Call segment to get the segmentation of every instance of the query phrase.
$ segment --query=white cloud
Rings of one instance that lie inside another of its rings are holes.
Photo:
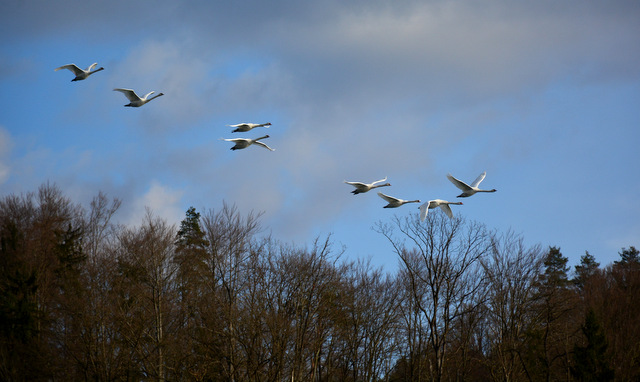
[[[173,189],[168,186],[163,185],[159,182],[154,180],[151,183],[147,191],[131,203],[129,207],[122,207],[121,212],[125,209],[128,211],[127,215],[124,219],[124,224],[129,225],[139,225],[141,217],[145,216],[145,209],[150,209],[153,214],[165,220],[170,224],[178,224],[184,217],[184,212],[180,204],[184,191]]]

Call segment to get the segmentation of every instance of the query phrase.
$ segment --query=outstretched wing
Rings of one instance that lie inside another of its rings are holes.
[[[351,185],[357,188],[366,186],[367,185],[361,182],[356,182],[344,181],[344,183]]]
[[[67,69],[73,72],[76,76],[80,74],[84,73],[83,70],[78,67],[74,64],[67,64],[69,65],[64,65],[55,69],[55,71],[57,71],[63,69]]]
[[[471,187],[478,187],[479,185],[484,179],[486,175],[486,171],[485,171],[476,178],[471,185]]]
[[[428,212],[430,201],[427,201],[427,202],[423,204],[419,207],[420,211],[420,220],[423,221],[426,219]]]
[[[445,213],[449,218],[453,218],[453,214],[451,209],[449,205],[447,204],[440,204],[439,206]]]
[[[249,141],[248,139],[240,138],[234,138],[228,139],[220,138],[221,140],[231,142],[237,143],[238,142],[245,142]]]
[[[114,91],[118,91],[123,93],[131,102],[139,101],[141,100],[139,96],[135,93],[135,91],[131,89],[115,88]]]
[[[456,187],[463,191],[468,191],[472,188],[465,183],[457,179],[450,174],[448,174],[447,177]]]
[[[258,141],[255,141],[254,144],[256,144],[265,148],[271,151],[275,151],[275,149],[270,148],[270,147],[262,142]]]
[[[94,63],[88,67],[86,71],[88,72],[90,71],[97,66],[97,63],[98,62]]]
[[[383,178],[385,179],[378,180],[374,182],[371,183],[371,185],[375,185],[375,184],[383,182],[387,180],[387,177]]]
[[[386,195],[381,192],[376,193],[383,199],[390,203],[394,203],[400,201],[397,198]]]

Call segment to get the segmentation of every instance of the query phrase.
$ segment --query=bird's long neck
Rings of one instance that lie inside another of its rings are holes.
[[[496,189],[486,190],[480,189],[476,192],[487,192],[489,193],[498,191]]]
[[[450,202],[446,204],[453,205],[463,205],[463,203],[461,202]]]
[[[158,94],[146,100],[146,102],[148,102],[163,95],[163,93],[159,93],[161,94]]]
[[[104,68],[102,67],[99,68],[93,71],[89,72],[89,74],[90,74],[104,70]]]
[[[264,139],[269,137],[269,135],[265,135],[265,136],[260,137],[253,140],[253,141],[257,141],[261,139]]]
[[[390,186],[390,184],[379,184],[377,185],[373,185],[372,184],[371,189],[381,187]]]

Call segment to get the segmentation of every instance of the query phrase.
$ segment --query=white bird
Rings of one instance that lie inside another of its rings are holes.
[[[380,192],[376,193],[383,199],[387,201],[388,203],[387,205],[382,208],[394,208],[402,206],[403,204],[410,203],[418,203],[421,201],[419,200],[406,200],[400,199],[386,195]]]
[[[359,182],[356,182],[344,181],[344,183],[351,185],[355,187],[355,190],[351,191],[354,195],[367,192],[375,188],[387,186],[391,186],[391,184],[389,183],[380,184],[378,185],[377,183],[385,182],[387,180],[387,176],[385,178],[368,184]]]
[[[464,192],[457,197],[468,197],[473,195],[478,192],[496,192],[496,189],[486,190],[480,189],[478,188],[479,184],[483,181],[486,175],[486,170],[476,178],[471,185],[467,185],[467,184],[457,179],[450,174],[447,175],[447,178],[458,188]]]
[[[443,200],[439,199],[435,199],[427,202],[423,204],[419,207],[420,211],[420,217],[421,221],[425,220],[429,209],[434,209],[440,207],[445,213],[449,218],[453,218],[453,214],[451,209],[448,205],[462,205],[462,202],[450,202]]]
[[[276,150],[271,148],[262,142],[258,141],[261,139],[269,138],[269,134],[261,137],[254,139],[232,138],[234,139],[222,139],[225,141],[234,142],[235,146],[231,147],[231,150],[243,149],[253,144],[256,144],[265,148],[271,151],[275,151]]]
[[[63,69],[67,69],[73,72],[76,77],[70,81],[77,81],[86,79],[88,76],[104,69],[105,68],[101,67],[93,71],[92,70],[98,63],[94,63],[85,70],[84,70],[73,64],[64,65],[53,70],[56,71]]]
[[[226,125],[232,127],[236,128],[231,132],[246,132],[258,127],[264,127],[268,128],[272,124],[268,122],[266,123],[260,124],[248,123],[244,123],[233,125]]]
[[[123,93],[131,103],[124,105],[130,107],[139,107],[147,103],[156,98],[165,95],[162,93],[160,93],[155,96],[151,98],[147,98],[152,94],[156,92],[152,91],[150,92],[143,97],[142,98],[137,95],[134,90],[131,89],[115,88],[114,91],[118,91]]]

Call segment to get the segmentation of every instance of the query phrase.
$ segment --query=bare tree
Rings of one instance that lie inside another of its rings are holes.
[[[111,220],[121,203],[118,199],[109,200],[105,194],[100,193],[90,202],[90,209],[83,214],[83,228],[82,247],[86,253],[87,259],[83,271],[85,278],[84,292],[81,312],[78,316],[82,329],[76,339],[78,352],[75,357],[86,378],[97,380],[113,380],[118,373],[122,361],[118,358],[117,345],[117,335],[113,325],[113,316],[114,296],[112,292],[112,283],[116,268],[116,262],[109,254],[109,249],[117,235],[117,228]]]
[[[287,273],[286,292],[289,296],[285,304],[292,317],[291,328],[292,340],[290,352],[285,357],[286,362],[289,366],[289,375],[292,381],[312,381],[321,380],[323,369],[323,362],[326,358],[328,342],[332,329],[332,305],[338,296],[338,275],[334,266],[340,254],[332,254],[330,238],[328,236],[324,241],[316,240],[310,250],[293,248],[283,253],[283,271]]]
[[[203,357],[200,362],[209,374],[221,374],[217,377],[233,381],[238,380],[241,374],[242,351],[237,328],[241,310],[240,299],[247,286],[254,235],[260,231],[259,219],[261,214],[250,213],[243,218],[235,206],[230,206],[225,203],[220,211],[208,210],[203,217],[203,226],[207,243],[206,256],[201,267],[200,284],[202,290],[199,294],[200,303],[198,309],[201,329],[199,339]]]
[[[530,378],[526,365],[523,361],[523,354],[526,344],[526,332],[531,329],[532,323],[535,319],[533,313],[536,302],[536,280],[543,266],[543,259],[542,252],[538,246],[526,248],[522,238],[509,231],[501,236],[493,235],[491,241],[491,255],[482,261],[489,286],[486,307],[486,325],[488,344],[488,354],[493,380],[509,382]]]
[[[167,349],[170,342],[172,329],[174,324],[172,310],[175,305],[175,291],[174,284],[176,268],[174,260],[173,262],[175,230],[164,221],[154,217],[148,209],[142,225],[139,229],[123,229],[118,238],[119,243],[116,254],[121,276],[120,289],[122,301],[120,305],[120,321],[122,335],[134,352],[134,356],[140,365],[142,374],[159,381],[166,381],[168,369]]]
[[[420,349],[419,354],[426,354],[428,362],[430,378],[435,381],[442,380],[451,339],[452,325],[456,319],[472,312],[483,302],[485,281],[480,261],[487,253],[490,247],[489,237],[484,227],[477,223],[467,223],[460,218],[450,219],[440,213],[428,214],[426,222],[420,222],[416,216],[407,217],[403,220],[396,217],[395,226],[402,235],[402,240],[396,237],[391,226],[378,223],[377,230],[389,240],[404,265],[412,303],[420,315],[418,319],[420,323],[426,325],[427,345],[425,349]]]
[[[368,381],[377,381],[384,375],[389,373],[390,365],[388,361],[395,357],[397,349],[397,337],[400,300],[401,294],[396,279],[382,273],[382,269],[372,269],[369,262],[358,261],[347,266],[343,273],[340,294],[338,310],[339,318],[335,323],[335,336],[332,340],[340,343],[341,350],[336,356],[339,361],[338,365],[342,370],[341,374],[333,373],[341,376],[341,380]]]

